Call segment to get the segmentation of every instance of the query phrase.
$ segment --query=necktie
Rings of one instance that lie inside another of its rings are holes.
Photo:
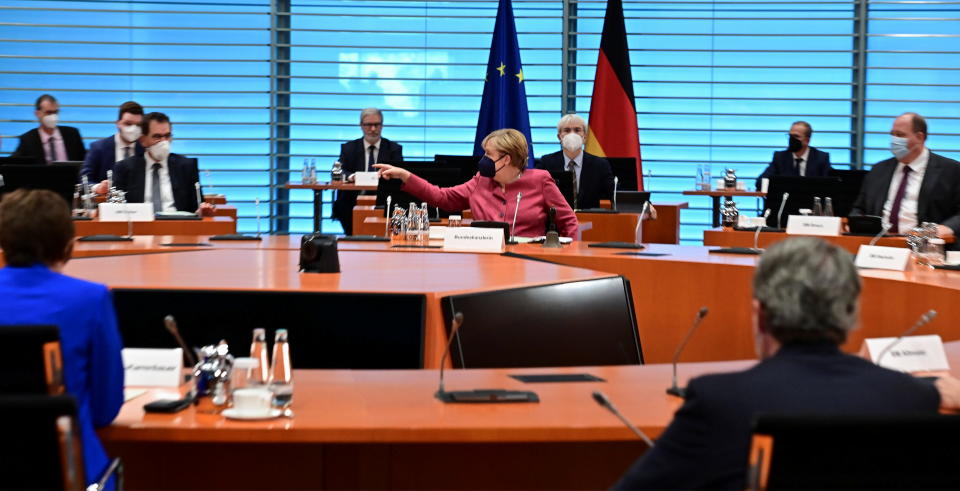
[[[56,149],[54,142],[54,138],[52,135],[48,140],[48,145],[47,164],[57,160]]]
[[[803,160],[803,158],[797,157],[795,159],[795,169],[798,175],[801,175],[800,166],[800,165]]]
[[[374,152],[376,147],[374,145],[370,145],[369,148],[369,154],[367,166],[367,171],[371,171],[373,167],[373,166],[376,162],[375,160],[375,156]]]
[[[573,173],[573,208],[576,209],[578,208],[578,181],[576,173],[576,162],[572,159],[568,164],[567,170]]]
[[[154,212],[158,213],[162,211],[162,207],[160,181],[160,176],[159,172],[161,167],[160,163],[154,163],[152,167],[152,183],[151,187]]]
[[[127,146],[125,147],[124,148],[124,159],[129,158],[132,154],[132,150],[131,146]]]
[[[909,175],[912,170],[910,166],[903,166],[903,175],[895,196],[890,212],[889,221],[891,225],[890,232],[893,233],[899,233],[899,214],[902,202],[908,182]]]

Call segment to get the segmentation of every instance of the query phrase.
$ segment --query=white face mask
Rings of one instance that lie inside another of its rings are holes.
[[[148,152],[151,157],[157,161],[161,161],[167,158],[171,152],[171,142],[167,140],[162,140],[148,148]]]
[[[124,125],[120,127],[120,134],[122,139],[126,142],[131,143],[135,141],[140,137],[142,133],[141,129],[139,125],[133,124],[135,125]]]
[[[47,114],[41,118],[41,123],[44,127],[48,129],[52,129],[56,128],[57,124],[58,124],[59,120],[58,114]]]
[[[577,152],[582,148],[583,144],[583,138],[579,134],[570,132],[563,137],[561,142],[563,149],[569,152]]]
[[[890,145],[891,151],[896,157],[899,161],[903,159],[911,152],[907,145],[907,139],[902,137],[891,136],[891,141]]]

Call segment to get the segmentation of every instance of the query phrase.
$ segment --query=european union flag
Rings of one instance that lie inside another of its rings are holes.
[[[531,133],[526,97],[523,83],[524,79],[515,23],[510,0],[500,0],[496,22],[493,34],[475,140],[474,155],[482,155],[484,151],[481,144],[486,136],[493,131],[504,128],[513,128],[523,133],[528,141],[528,167],[533,167],[533,157]]]

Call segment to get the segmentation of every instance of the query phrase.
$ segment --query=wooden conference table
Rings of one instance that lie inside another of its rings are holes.
[[[204,235],[229,234],[236,233],[236,221],[234,217],[226,216],[213,216],[195,220],[158,220],[143,222],[105,222],[97,219],[89,220],[75,220],[74,224],[77,236],[84,236],[104,234],[126,235],[132,224],[133,235],[167,235],[171,234]]]
[[[592,391],[603,391],[630,421],[652,438],[660,436],[682,401],[665,393],[672,377],[670,364],[640,366],[450,371],[446,376],[447,389],[502,388],[537,391],[541,403],[495,404],[444,404],[432,397],[437,388],[437,370],[362,371],[336,370],[295,370],[294,417],[263,421],[232,421],[212,413],[200,413],[192,407],[173,415],[143,413],[142,405],[152,400],[178,396],[172,389],[155,389],[126,403],[114,423],[99,432],[110,454],[123,456],[130,488],[270,489],[391,488],[468,489],[596,489],[609,487],[646,448],[628,429],[591,399]],[[680,364],[680,384],[697,375],[742,370],[756,362],[742,361]],[[592,374],[602,382],[521,383],[510,374]],[[960,361],[960,342],[947,343],[948,359],[954,368]]]

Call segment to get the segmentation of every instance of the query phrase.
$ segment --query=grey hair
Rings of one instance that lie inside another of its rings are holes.
[[[364,117],[372,115],[376,115],[380,117],[382,123],[383,119],[383,115],[380,109],[372,107],[370,107],[362,110],[360,114],[360,123],[362,123]]]
[[[562,127],[567,124],[572,122],[577,123],[583,128],[585,133],[588,131],[588,127],[586,121],[580,116],[576,114],[572,113],[564,115],[558,122],[557,127],[559,133]]]
[[[851,254],[837,246],[818,238],[800,237],[785,240],[774,244],[763,254],[756,269],[753,283],[754,297],[761,303],[767,329],[780,343],[830,341],[841,344],[856,324],[861,283]]]

